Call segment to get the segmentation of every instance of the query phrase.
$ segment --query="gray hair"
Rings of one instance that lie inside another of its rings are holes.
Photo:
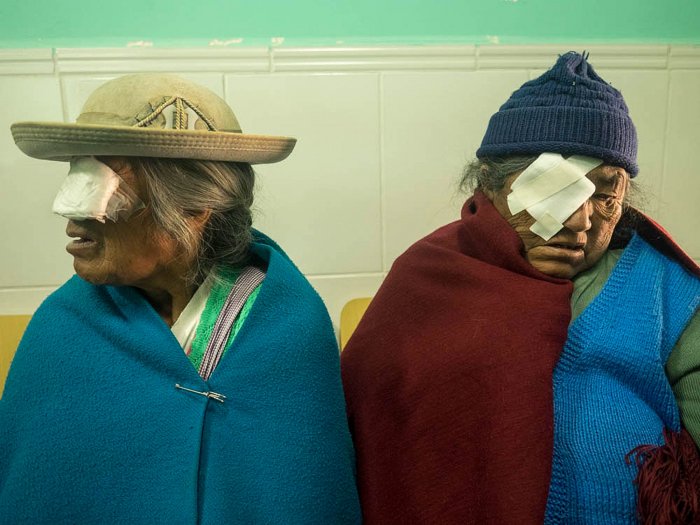
[[[508,177],[524,170],[537,159],[538,155],[484,158],[472,160],[464,169],[459,188],[466,193],[471,193],[476,189],[483,189],[496,192],[502,190]],[[643,197],[636,182],[627,177],[627,188],[623,205],[637,207],[643,204]]]
[[[494,158],[474,159],[464,168],[460,186],[463,191],[470,193],[478,188],[493,191],[499,191],[504,187],[506,179],[511,175],[524,170],[539,157],[535,155],[533,156],[512,156],[500,158]]]
[[[149,204],[155,223],[180,244],[184,254],[194,261],[188,280],[198,284],[211,272],[220,267],[235,267],[246,263],[249,257],[249,249],[252,238],[252,206],[255,175],[250,164],[242,163],[185,159],[151,158],[130,157],[128,161],[135,173],[144,184],[149,198]],[[212,212],[201,234],[187,219],[208,211]]]

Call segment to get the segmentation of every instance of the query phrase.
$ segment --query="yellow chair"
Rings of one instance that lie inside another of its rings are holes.
[[[343,348],[344,348],[360,321],[372,299],[371,297],[353,299],[346,303],[341,312],[339,332],[341,352]]]
[[[31,318],[31,315],[9,315],[5,316],[0,316],[0,396],[3,390],[5,382],[9,369],[12,360],[20,340]]]

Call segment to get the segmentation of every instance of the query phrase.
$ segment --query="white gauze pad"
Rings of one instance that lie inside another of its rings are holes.
[[[511,186],[511,192],[507,198],[508,206],[512,214],[526,210],[536,221],[529,230],[547,241],[564,227],[564,222],[595,192],[595,185],[585,176],[588,172],[602,164],[602,160],[584,156],[572,156],[567,159],[556,153],[542,153],[534,162],[515,179]]]
[[[127,219],[135,212],[145,207],[143,203],[129,186],[108,166],[93,157],[78,157],[71,161],[68,175],[61,186],[53,204],[53,212],[66,218],[76,220],[95,219],[103,223],[108,219],[115,222],[118,218]]]

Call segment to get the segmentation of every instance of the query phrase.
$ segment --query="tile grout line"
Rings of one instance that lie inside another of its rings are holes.
[[[64,283],[60,284],[52,285],[43,285],[37,286],[33,285],[29,286],[14,286],[0,287],[0,295],[4,293],[21,293],[42,292],[46,292],[47,290],[54,291]]]
[[[59,89],[61,100],[61,107],[63,119],[65,123],[69,123],[69,116],[67,95],[66,91],[64,75],[60,71],[57,49],[53,47],[52,52],[52,57],[54,61],[54,74],[57,78],[59,83]]]
[[[667,66],[666,71],[667,79],[667,84],[666,105],[664,118],[665,118],[664,126],[663,141],[661,158],[662,162],[661,178],[658,189],[658,195],[656,201],[657,208],[654,211],[657,216],[661,215],[661,211],[663,207],[663,200],[665,181],[667,174],[667,157],[668,159],[667,148],[669,143],[668,138],[670,131],[670,118],[672,81],[671,83],[672,71],[670,64],[671,45],[667,47]]]
[[[307,279],[330,280],[336,279],[361,278],[371,278],[382,277],[386,274],[385,270],[380,272],[371,272],[349,273],[341,273],[333,274],[335,273],[319,274],[303,274]]]
[[[386,272],[386,264],[387,258],[386,247],[387,231],[385,220],[385,210],[384,159],[384,74],[379,71],[377,84],[378,94],[378,114],[379,136],[378,146],[379,160],[379,189],[380,195],[379,208],[380,230],[380,256],[381,270]]]

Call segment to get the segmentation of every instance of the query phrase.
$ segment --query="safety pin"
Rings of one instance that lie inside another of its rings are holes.
[[[222,403],[225,401],[226,397],[225,395],[214,392],[206,392],[198,391],[188,388],[182,386],[176,382],[175,387],[182,390],[204,396]]]

